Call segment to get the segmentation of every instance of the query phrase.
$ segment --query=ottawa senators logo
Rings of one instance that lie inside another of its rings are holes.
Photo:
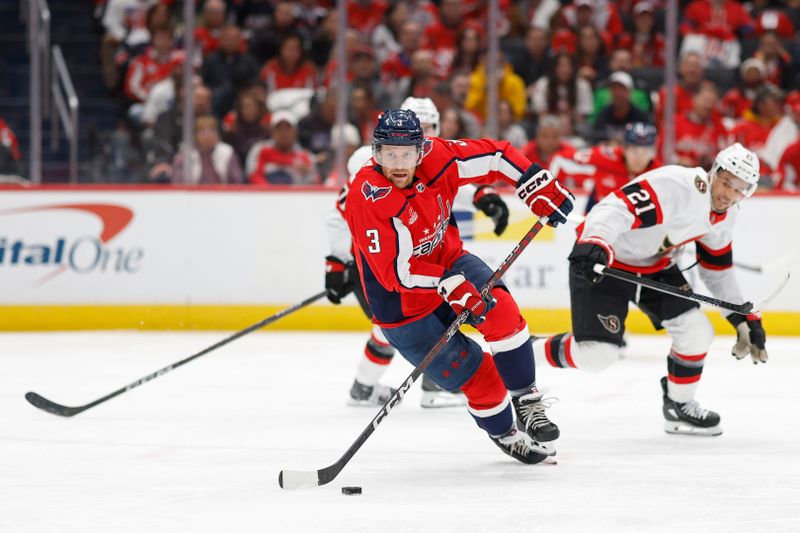
[[[706,192],[707,188],[707,184],[700,176],[696,176],[694,180],[694,182],[695,186],[700,193],[703,194]]]
[[[375,202],[386,197],[391,192],[391,187],[376,187],[372,185],[368,182],[364,182],[361,191],[364,196],[366,200],[371,200],[369,201]]]
[[[622,323],[616,315],[612,315],[604,316],[597,313],[597,317],[603,327],[612,334],[616,334],[620,332]]]

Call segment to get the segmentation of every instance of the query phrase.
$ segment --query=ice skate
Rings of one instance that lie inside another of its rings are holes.
[[[663,413],[666,420],[664,428],[667,433],[692,435],[715,436],[722,434],[722,429],[720,425],[720,416],[715,412],[703,408],[694,400],[683,403],[678,403],[668,397],[667,377],[661,377],[661,384],[663,395]]]
[[[355,379],[350,391],[350,398],[347,405],[354,406],[382,406],[397,390],[388,386],[380,384],[376,384],[371,386],[361,383]]]
[[[465,396],[460,392],[450,392],[440,387],[430,378],[424,374],[421,386],[423,391],[420,404],[424,408],[443,408],[464,406],[467,401]]]
[[[556,453],[554,449],[547,453],[543,453],[532,439],[523,431],[518,430],[515,426],[506,435],[496,438],[492,438],[492,441],[506,454],[525,464],[536,464],[544,461],[553,462],[552,458]]]
[[[554,423],[550,421],[545,413],[545,409],[548,408],[558,400],[555,398],[544,398],[543,395],[546,390],[540,391],[535,387],[530,392],[521,396],[512,398],[512,403],[517,416],[517,425],[519,429],[527,433],[532,439],[538,443],[550,442],[556,440],[560,435],[559,429]]]

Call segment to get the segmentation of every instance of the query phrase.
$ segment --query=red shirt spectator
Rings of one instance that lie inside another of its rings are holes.
[[[792,39],[794,35],[794,25],[789,17],[782,11],[771,9],[767,9],[755,17],[755,29],[757,34],[761,35],[766,32],[771,31],[775,32],[780,38],[788,40]]]
[[[302,38],[298,35],[292,34],[281,43],[279,54],[276,58],[270,59],[261,70],[260,77],[266,84],[268,92],[290,88],[316,88],[317,83],[316,70],[313,64],[304,58],[302,44]]]
[[[152,46],[147,48],[144,52],[131,61],[125,80],[125,94],[131,100],[137,102],[143,102],[154,84],[167,78],[175,68],[182,64],[184,57],[183,50],[172,50],[172,36],[171,31],[164,29],[158,29],[153,32]]]
[[[675,122],[675,154],[678,164],[686,166],[699,166],[709,169],[719,151],[726,143],[727,133],[720,119],[714,112],[718,98],[717,90],[709,84],[703,86],[700,92],[694,96],[692,109],[677,115]],[[663,138],[659,138],[659,153],[663,152]]]
[[[702,60],[698,54],[692,52],[684,55],[680,63],[678,70],[681,80],[675,87],[675,116],[691,109],[693,96],[700,88],[703,81],[703,73]],[[659,130],[663,119],[663,112],[666,99],[666,90],[663,85],[659,90],[655,109]]]
[[[586,25],[590,25],[596,28],[602,33],[606,33],[610,35],[619,35],[624,31],[624,27],[620,13],[616,5],[608,0],[575,0],[571,5],[567,5],[563,10],[563,17],[569,27],[576,31]]]
[[[759,58],[750,58],[742,63],[740,70],[740,74],[742,81],[742,86],[728,90],[723,97],[720,105],[722,113],[726,116],[736,119],[742,118],[745,112],[751,109],[756,93],[764,84],[766,73],[766,66]]]
[[[782,156],[776,172],[776,180],[774,185],[774,189],[796,191],[800,186],[800,152],[800,139],[787,148]]]
[[[250,182],[256,184],[318,184],[320,180],[311,155],[297,144],[297,121],[292,113],[285,111],[278,111],[272,115],[272,139],[254,147],[253,150],[258,150],[255,166],[249,177]]]
[[[706,36],[723,40],[731,40],[745,36],[754,29],[754,22],[741,3],[731,0],[693,0],[683,12],[683,22],[680,26],[682,35],[693,34],[701,34]]]
[[[383,19],[384,14],[388,7],[387,1],[382,0],[350,0],[348,3],[348,26],[367,36]]]
[[[225,22],[225,13],[226,9],[225,2],[221,0],[207,0],[204,5],[203,10],[203,24],[196,27],[194,31],[194,38],[196,43],[202,50],[202,55],[205,56],[214,51],[219,47],[219,41],[222,28]]]
[[[10,152],[14,160],[19,160],[20,156],[19,143],[17,138],[14,133],[5,121],[0,117],[0,145],[5,146]]]
[[[634,31],[630,33],[623,33],[618,40],[618,48],[623,48],[631,51],[634,68],[649,67],[660,67],[665,65],[665,40],[663,34],[655,31],[655,24],[654,7],[651,2],[644,0],[637,3],[633,9],[634,15],[633,21],[634,25]]]

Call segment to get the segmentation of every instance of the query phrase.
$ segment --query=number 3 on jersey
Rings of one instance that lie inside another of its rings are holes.
[[[381,249],[380,250],[379,234],[377,229],[366,229],[366,235],[370,240],[370,244],[368,248],[368,251],[373,254],[380,253]]]

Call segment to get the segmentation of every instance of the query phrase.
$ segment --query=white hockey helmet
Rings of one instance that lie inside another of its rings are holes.
[[[348,160],[347,163],[347,172],[352,177],[364,166],[369,162],[372,157],[372,147],[368,145],[366,146],[362,146],[355,150]]]
[[[440,114],[433,101],[429,98],[423,98],[407,97],[400,106],[401,109],[406,109],[414,112],[423,126],[423,129],[426,124],[431,124],[433,129],[433,135],[438,137],[440,133]]]
[[[716,176],[720,170],[725,170],[731,173],[735,176],[745,181],[748,185],[744,195],[748,197],[754,193],[758,185],[760,174],[760,166],[758,156],[752,151],[746,148],[739,143],[736,143],[725,148],[719,152],[711,168],[711,175]]]

